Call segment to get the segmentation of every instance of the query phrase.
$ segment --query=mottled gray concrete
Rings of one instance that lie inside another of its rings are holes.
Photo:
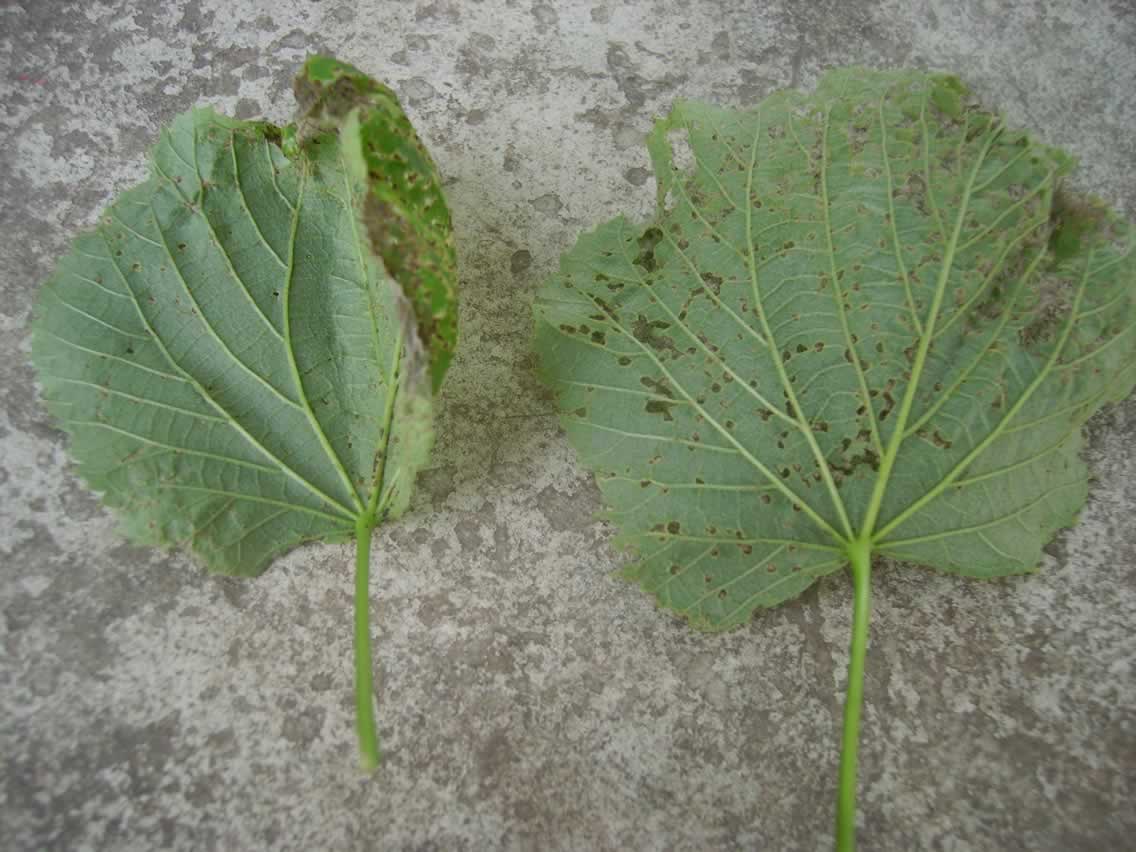
[[[1,836],[4,849],[825,849],[829,841],[851,590],[840,576],[729,636],[695,636],[609,574],[617,564],[592,486],[576,466],[533,376],[528,346],[532,292],[578,231],[621,210],[643,215],[654,193],[641,140],[651,121],[678,94],[747,105],[778,86],[811,84],[824,67],[852,62],[956,69],[991,103],[1084,158],[1077,182],[1136,213],[1136,18],[1130,0],[810,2],[530,2],[526,0],[61,2],[29,1],[0,7],[0,607]],[[464,293],[461,354],[447,383],[435,468],[423,477],[413,514],[377,536],[376,645],[385,768],[370,780],[355,772],[351,655],[351,549],[315,545],[294,553],[255,583],[207,577],[185,558],[130,547],[69,471],[63,440],[36,403],[25,330],[35,290],[75,232],[144,171],[144,152],[164,122],[199,99],[244,116],[288,117],[290,74],[309,50],[329,50],[394,83],[447,176],[458,231]],[[1094,420],[1089,455],[1098,478],[1078,526],[1058,539],[1041,576],[982,585],[891,566],[878,571],[864,732],[861,836],[865,850],[1101,850],[1131,848],[1136,836],[1136,528],[1136,403],[1129,401]]]

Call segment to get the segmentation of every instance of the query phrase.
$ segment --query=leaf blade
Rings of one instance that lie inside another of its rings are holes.
[[[362,234],[366,202],[377,181],[351,168],[346,153],[366,104],[284,154],[282,131],[265,123],[231,120],[206,109],[187,112],[161,134],[152,154],[150,178],[115,201],[92,232],[81,234],[42,291],[33,326],[32,352],[48,407],[68,432],[80,475],[116,510],[127,536],[140,543],[186,546],[216,572],[259,574],[276,555],[306,540],[348,538],[369,508],[370,524],[405,510],[417,470],[425,463],[432,439],[431,387],[396,368],[406,358],[406,296]],[[441,245],[451,246],[447,213],[426,224]],[[453,263],[436,271],[448,286],[446,311],[455,312]],[[383,105],[400,132],[413,133],[395,100]],[[428,350],[415,336],[412,343],[421,358]],[[441,186],[433,170],[422,180]]]
[[[582,236],[538,295],[536,346],[570,440],[596,474],[622,543],[639,554],[625,572],[667,606],[703,629],[723,629],[745,621],[759,595],[741,595],[742,607],[705,612],[706,588],[729,592],[752,577],[754,560],[789,542],[818,557],[795,565],[801,579],[830,570],[822,547],[844,552],[858,539],[891,556],[977,577],[1032,570],[1048,537],[1073,520],[1087,490],[1087,472],[1077,456],[1082,422],[1105,400],[1126,396],[1136,379],[1131,228],[1096,205],[1074,201],[1056,189],[1072,158],[1034,142],[978,108],[957,80],[935,75],[850,69],[826,74],[813,96],[776,92],[751,113],[680,101],[647,138],[659,188],[657,217],[640,231],[612,222]],[[669,139],[676,129],[685,133],[693,167],[684,172]],[[702,585],[667,579],[671,566],[705,576]],[[723,537],[752,547],[749,554],[713,544]]]

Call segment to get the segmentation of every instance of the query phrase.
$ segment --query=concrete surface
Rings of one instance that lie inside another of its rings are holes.
[[[1129,0],[793,2],[441,0],[410,2],[25,2],[0,6],[0,391],[1,845],[13,849],[826,849],[829,845],[851,588],[840,576],[729,636],[696,636],[609,575],[617,564],[592,486],[577,467],[532,373],[528,347],[532,291],[579,230],[619,211],[644,214],[654,193],[641,136],[676,95],[748,105],[778,86],[811,84],[824,67],[852,62],[956,69],[992,104],[1083,157],[1077,183],[1136,213],[1136,16]],[[384,769],[370,780],[355,772],[351,658],[351,549],[316,545],[293,553],[255,583],[207,577],[186,559],[124,545],[110,517],[70,474],[63,440],[36,403],[25,330],[35,290],[76,231],[144,171],[144,153],[163,123],[199,99],[244,116],[288,117],[292,71],[310,50],[331,51],[394,83],[448,178],[463,268],[463,345],[447,386],[435,468],[422,478],[414,514],[378,536],[375,633]],[[1079,525],[1059,538],[1040,577],[982,585],[892,566],[878,571],[862,760],[862,845],[872,850],[1102,850],[1131,848],[1136,831],[1136,528],[1136,403],[1129,401],[1093,421],[1090,457],[1098,478]]]

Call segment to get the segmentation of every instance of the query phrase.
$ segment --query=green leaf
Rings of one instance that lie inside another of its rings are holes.
[[[117,510],[126,534],[139,543],[188,547],[212,571],[245,575],[260,574],[275,556],[304,541],[345,539],[403,511],[432,442],[432,393],[443,377],[456,341],[456,276],[450,222],[436,169],[391,92],[347,65],[317,56],[296,79],[302,111],[296,128],[230,119],[198,108],[174,120],[152,152],[150,178],[117,198],[92,232],[81,234],[43,289],[33,329],[32,352],[48,407],[69,434],[79,474]]]
[[[787,599],[846,562],[846,542],[868,533],[877,552],[960,574],[988,577],[1032,570],[1053,531],[1072,522],[1085,497],[1087,472],[1078,456],[1081,424],[1105,401],[1123,398],[1132,389],[1134,360],[1132,230],[1097,206],[1070,207],[1057,188],[1069,160],[972,105],[954,110],[965,94],[954,77],[856,70],[830,73],[813,96],[779,92],[748,113],[683,102],[658,124],[648,140],[664,205],[645,229],[618,218],[581,237],[539,295],[537,344],[571,441],[596,474],[623,541],[639,553],[626,574],[699,627],[718,630],[742,623],[758,608]],[[668,133],[685,131],[696,165],[685,173],[672,162]]]
[[[1059,185],[1073,158],[1038,143],[977,106],[957,78],[848,68],[825,75],[815,94],[778,92],[750,112],[680,102],[647,139],[658,183],[659,209],[646,228],[618,218],[581,237],[537,297],[537,346],[569,439],[597,478],[620,541],[635,553],[624,574],[700,629],[721,630],[743,624],[759,609],[787,600],[852,560],[864,582],[856,613],[865,619],[871,553],[963,575],[989,577],[1033,571],[1054,531],[1073,523],[1087,493],[1088,471],[1079,456],[1082,423],[1105,402],[1126,397],[1136,380],[1133,230],[1097,203],[1073,200]],[[680,169],[670,137],[685,134],[694,164]]]
[[[426,346],[413,324],[401,321],[422,288],[418,277],[401,278],[377,255],[367,229],[381,230],[369,213],[376,201],[396,193],[393,177],[370,180],[357,165],[365,144],[359,115],[369,128],[396,113],[402,123],[374,136],[423,150],[390,91],[368,80],[382,108],[360,102],[340,116],[347,128],[313,133],[290,160],[280,149],[281,130],[265,123],[236,121],[202,108],[180,116],[159,137],[148,181],[122,195],[105,213],[94,231],[81,235],[43,288],[33,334],[33,355],[48,406],[70,435],[80,474],[120,512],[128,536],[141,543],[188,546],[215,572],[259,574],[273,557],[303,541],[353,535],[355,519],[388,495],[390,516],[403,511],[430,444],[431,401],[418,364],[400,365],[400,338],[413,356]],[[389,250],[403,245],[402,267],[413,267],[419,257],[444,285],[443,309],[451,342],[455,279],[450,227],[436,172],[423,151],[412,173],[407,165],[398,178],[427,186],[437,217],[422,216],[421,195],[407,201]],[[331,60],[313,60],[300,81],[312,88],[308,75]],[[423,252],[401,236],[422,233]]]

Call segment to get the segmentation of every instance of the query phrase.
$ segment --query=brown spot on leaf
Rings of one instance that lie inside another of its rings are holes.
[[[671,413],[671,409],[676,403],[660,400],[653,399],[645,401],[645,411],[649,414],[661,414],[665,422],[672,422],[674,419]]]
[[[654,272],[657,268],[657,263],[655,257],[655,249],[663,237],[661,230],[656,227],[650,227],[638,239],[639,253],[633,262],[648,272]]]

